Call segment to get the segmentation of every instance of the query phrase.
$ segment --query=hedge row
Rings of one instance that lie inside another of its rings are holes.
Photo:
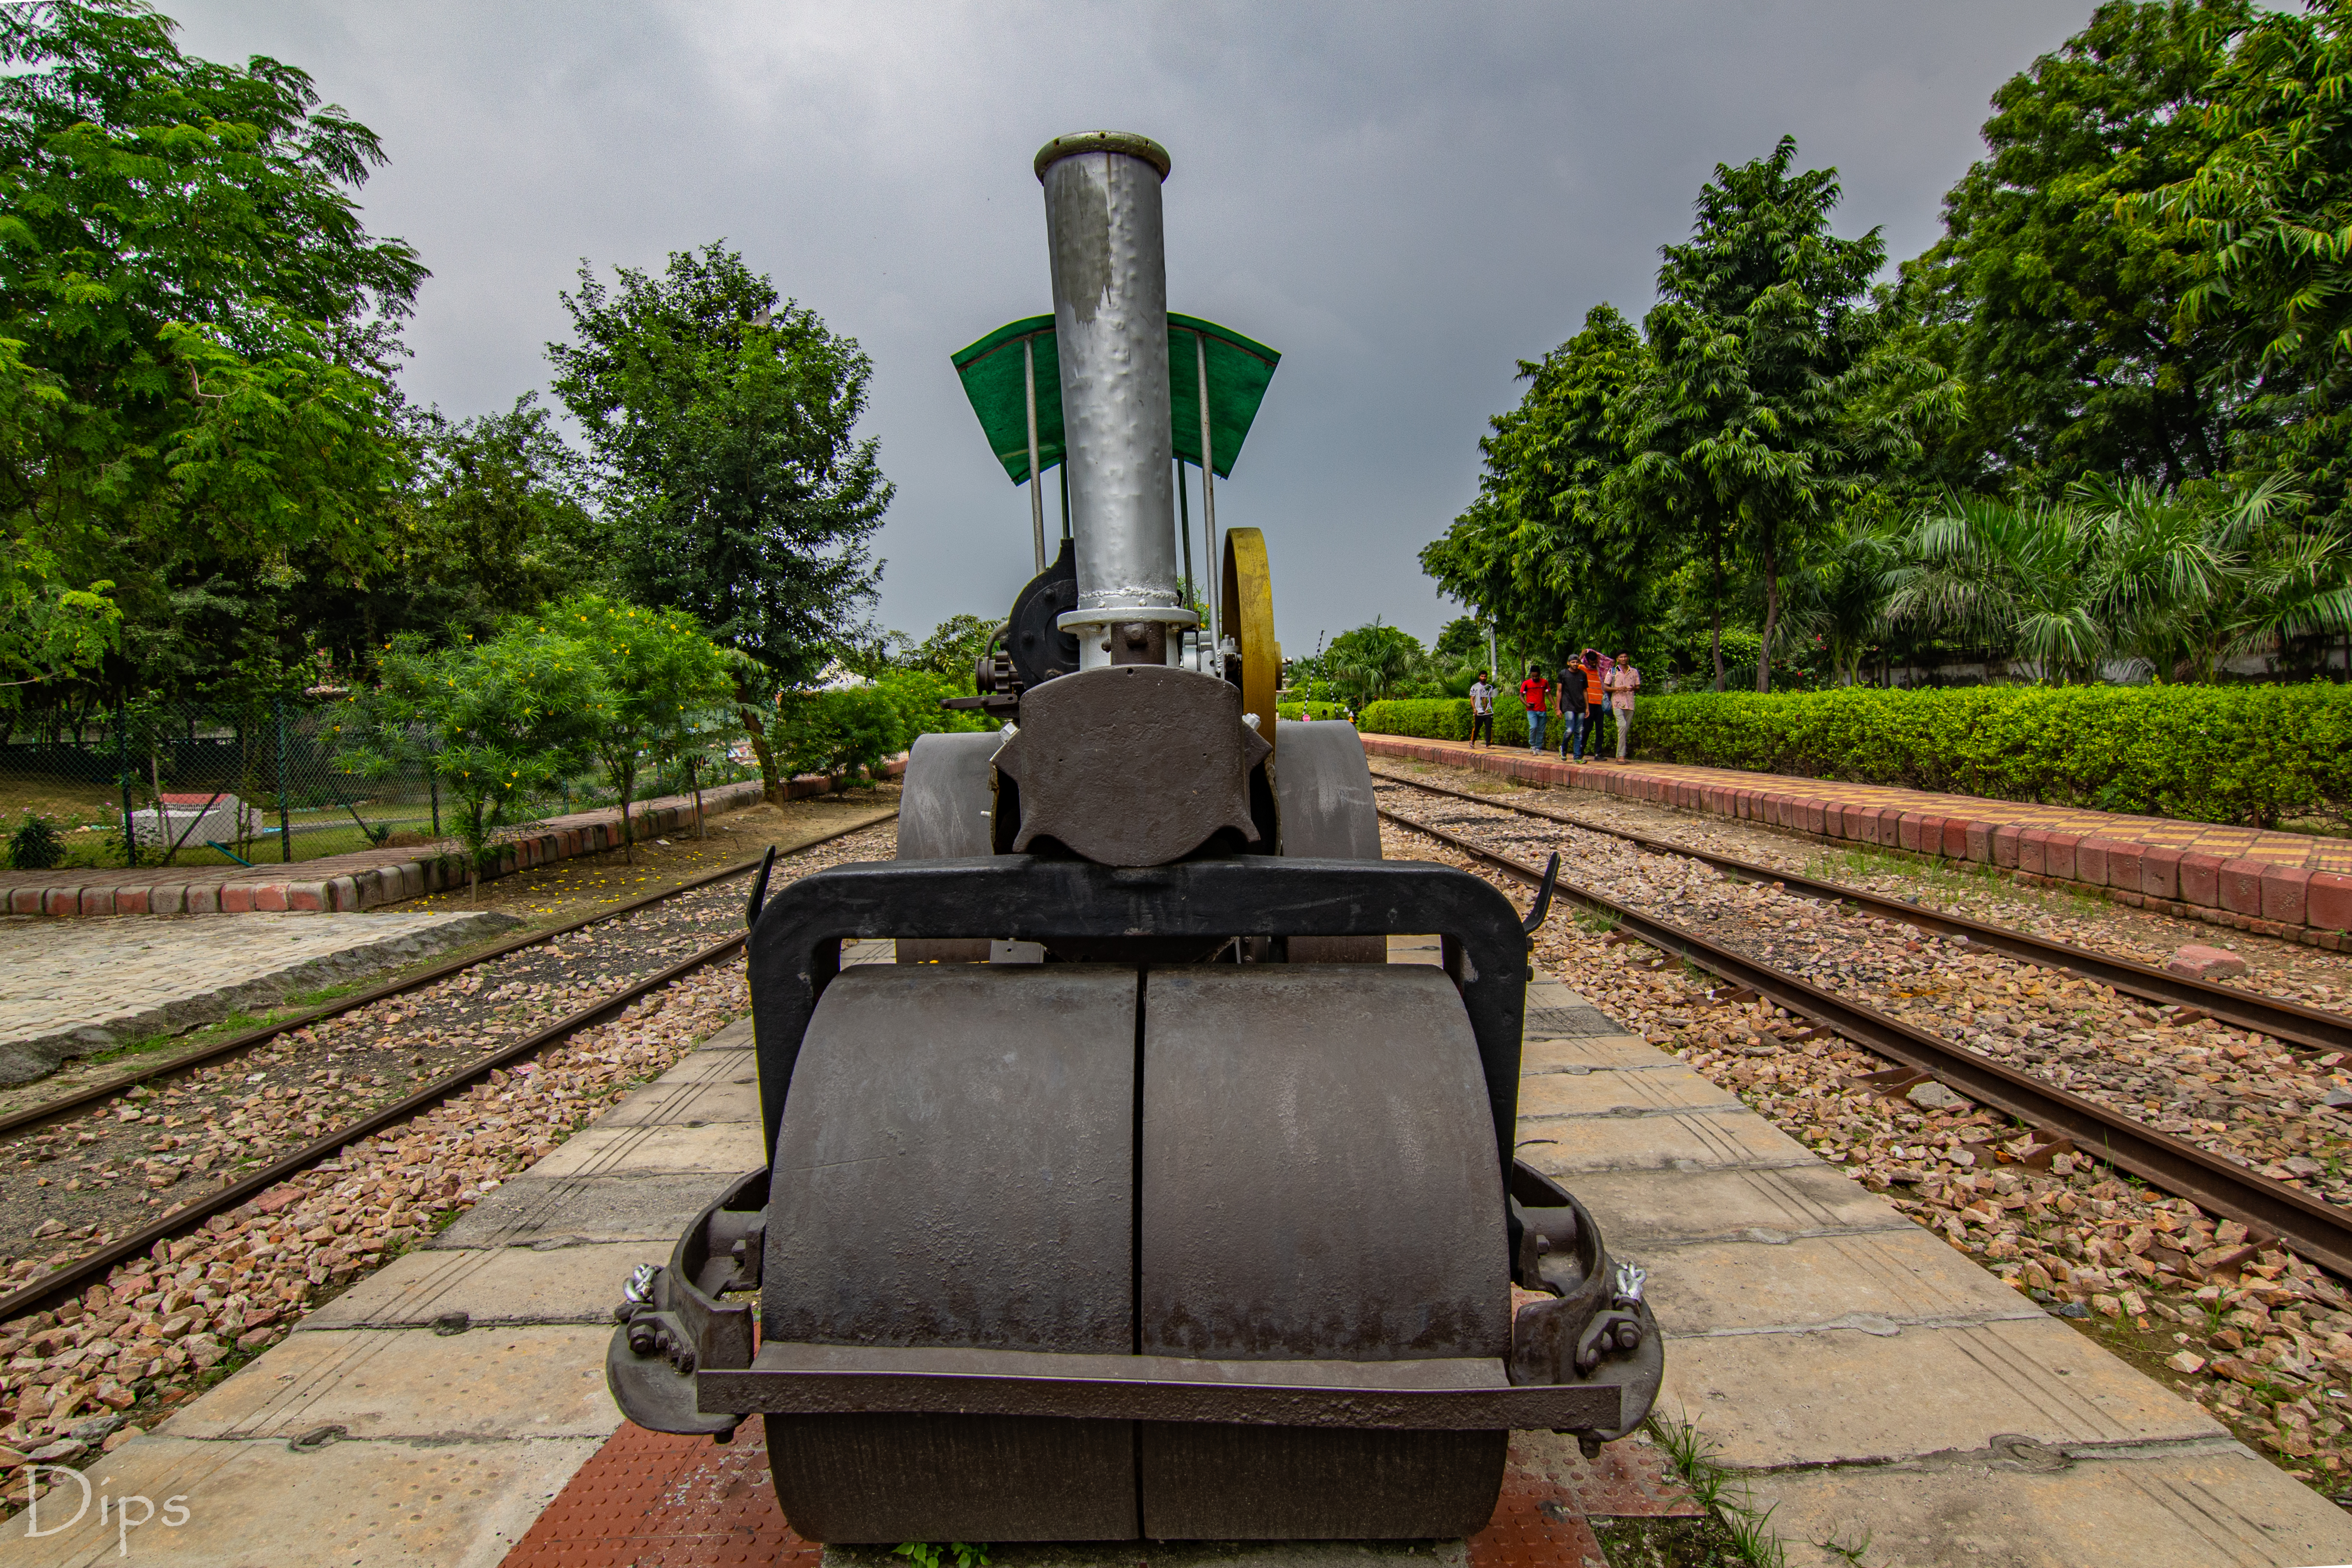
[[[1277,719],[1297,721],[1310,717],[1314,721],[1331,721],[1345,718],[1345,708],[1339,703],[1320,701],[1302,701],[1277,704]]]
[[[1465,742],[1470,738],[1471,710],[1468,699],[1385,700],[1368,704],[1359,717],[1357,726],[1360,732]],[[1526,741],[1526,709],[1515,691],[1498,692],[1495,704],[1497,738]]]
[[[2312,682],[2303,686],[1996,687],[1917,691],[1848,689],[1786,694],[1678,694],[1643,700],[1632,739],[1641,759],[1960,793],[1996,798],[2262,826],[2310,818],[2352,823],[2352,688]],[[1360,724],[1366,731],[1460,740],[1467,735],[1467,703],[1372,704]]]

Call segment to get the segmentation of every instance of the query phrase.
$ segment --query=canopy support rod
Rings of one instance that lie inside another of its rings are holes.
[[[1215,653],[1213,670],[1223,675],[1223,652],[1222,608],[1218,602],[1222,582],[1222,555],[1219,550],[1213,496],[1214,473],[1210,390],[1206,361],[1205,334],[1195,331],[1196,372],[1200,401],[1201,447],[1204,504],[1204,541],[1214,576],[1208,600],[1211,623],[1211,645]]]
[[[1182,473],[1184,465],[1180,457],[1174,460],[1181,540],[1182,548],[1184,596],[1188,608],[1195,600],[1196,596],[1189,520],[1188,488]]]
[[[1046,559],[1038,426],[1038,412],[1034,349],[1034,335],[1023,339],[1031,510],[1036,573],[1044,574]]]

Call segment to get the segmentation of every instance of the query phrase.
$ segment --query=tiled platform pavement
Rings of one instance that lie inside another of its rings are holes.
[[[2199,1412],[2038,1310],[1665,1055],[1620,1033],[1567,988],[1547,979],[1533,988],[1520,1133],[1527,1156],[1572,1182],[1621,1252],[1646,1263],[1669,1344],[1666,1413],[1691,1415],[1746,1479],[1801,1568],[1846,1563],[1815,1542],[1870,1543],[1871,1565],[2284,1565],[2352,1562],[2352,1521],[2238,1445]],[[819,1568],[820,1553],[784,1531],[751,1427],[728,1447],[625,1429],[603,1386],[602,1355],[615,1285],[633,1263],[657,1259],[725,1177],[759,1163],[749,1027],[737,1024],[483,1203],[440,1237],[312,1314],[293,1335],[145,1437],[132,1440],[87,1472],[102,1496],[184,1500],[184,1525],[145,1524],[130,1540],[131,1558],[205,1568],[301,1563],[433,1565],[779,1563]],[[1685,1511],[1648,1447],[1621,1443],[1587,1467],[1565,1440],[1530,1434],[1517,1440],[1503,1505],[1487,1531],[1414,1558],[1470,1568],[1601,1568],[1586,1519]],[[119,1535],[91,1512],[38,1541],[8,1525],[0,1560],[31,1568],[117,1561]],[[1375,1551],[1280,1546],[1220,1555],[1274,1568],[1374,1568]],[[1213,1554],[1143,1547],[1117,1559],[1181,1568]],[[1396,939],[1391,962],[1435,962],[1433,940]],[[887,942],[845,953],[851,962],[887,961]]]
[[[1373,758],[1409,758],[1487,771],[1531,782],[1597,790],[1685,809],[1754,820],[1830,841],[1853,842],[2000,866],[2032,881],[2097,893],[2120,902],[2337,950],[2352,949],[2352,840],[1841,782],[1657,763],[1566,763],[1515,746],[1474,749],[1454,742],[1367,734],[1363,744]]]
[[[365,914],[201,916],[165,920],[46,921],[32,917],[0,917],[0,1083],[20,1083],[40,1077],[65,1059],[164,1030],[198,1026],[275,1003],[288,994],[347,981],[518,923],[512,917],[488,911],[378,912]]]

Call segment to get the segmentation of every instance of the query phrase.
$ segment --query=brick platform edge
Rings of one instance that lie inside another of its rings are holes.
[[[465,885],[466,865],[463,853],[445,853],[353,868],[349,856],[312,861],[310,878],[298,861],[282,879],[236,868],[234,879],[215,868],[208,878],[180,882],[120,884],[96,880],[107,872],[84,872],[85,880],[68,885],[5,887],[5,914],[60,916],[357,911]],[[621,847],[620,819],[617,807],[551,818],[530,826],[534,830],[500,842],[498,864],[478,873],[485,881],[568,858]],[[691,796],[669,796],[633,805],[631,815],[639,840],[692,826],[695,808]],[[701,794],[706,816],[756,805],[763,796],[759,782],[707,787]],[[787,797],[800,800],[827,794],[835,781],[823,775],[803,775],[789,781]],[[892,777],[904,773],[901,758],[887,765]]]
[[[1708,784],[1643,772],[1640,763],[1566,764],[1506,750],[1487,752],[1409,738],[1366,734],[1362,739],[1368,753],[1485,771],[1529,782],[1595,790],[1683,809],[1749,820],[1823,843],[1869,845],[1892,852],[1990,865],[2023,884],[2102,897],[2128,906],[2339,952],[2352,952],[2352,875],[2173,848],[2111,835],[2083,835],[1966,816],[1841,804],[1775,790],[1769,775],[1749,774],[1754,785]],[[1933,796],[1965,805],[1970,796]]]

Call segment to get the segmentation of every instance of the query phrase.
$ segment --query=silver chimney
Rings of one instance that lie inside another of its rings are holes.
[[[1081,667],[1168,663],[1171,632],[1199,624],[1180,601],[1176,557],[1165,265],[1160,185],[1171,165],[1165,151],[1149,139],[1129,133],[1097,132],[1056,138],[1039,151],[1034,164],[1045,198],[1078,606],[1058,618],[1078,639]]]

